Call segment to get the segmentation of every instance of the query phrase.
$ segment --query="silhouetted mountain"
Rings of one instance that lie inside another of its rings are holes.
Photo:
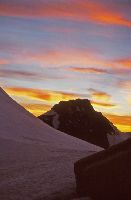
[[[110,139],[113,143],[114,138],[116,144],[120,138],[118,139],[119,132],[117,128],[105,117],[99,112],[95,111],[93,107],[88,99],[75,99],[77,100],[62,101],[58,104],[54,105],[51,110],[40,116],[38,117],[52,127],[73,136],[92,143],[100,146],[106,148],[110,146],[109,141]],[[117,137],[117,139],[116,139],[113,135]],[[113,136],[113,141],[112,139]]]

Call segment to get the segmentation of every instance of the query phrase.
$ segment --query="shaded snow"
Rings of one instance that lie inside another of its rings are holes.
[[[75,199],[75,181],[73,169],[74,162],[83,157],[94,153],[101,150],[101,148],[63,133],[59,134],[59,132],[41,121],[28,112],[14,101],[0,88],[0,200],[62,200],[69,199],[67,200]]]
[[[118,133],[120,134],[116,134],[110,135],[112,134],[107,134],[108,139],[109,143],[110,146],[115,145],[123,141],[128,139],[129,137],[127,134],[123,133]]]
[[[120,133],[116,127],[114,126],[112,122],[110,122],[110,126],[114,129],[113,130],[112,136],[114,134],[116,134]]]
[[[59,114],[53,110],[51,110],[47,112],[43,115],[48,116],[52,116],[52,118],[53,116],[52,121],[53,119],[52,124],[55,129],[57,129],[59,128],[60,121],[59,120]]]
[[[124,133],[122,133],[119,131],[118,130],[111,122],[110,124],[114,131],[113,133],[108,133],[107,136],[109,143],[110,146],[115,145],[123,141],[128,139],[129,138],[128,134]]]
[[[54,111],[55,113],[54,118],[53,116],[53,120],[52,124],[53,122],[53,127],[56,129],[60,128],[59,127],[60,122],[59,121],[59,114],[58,113]]]

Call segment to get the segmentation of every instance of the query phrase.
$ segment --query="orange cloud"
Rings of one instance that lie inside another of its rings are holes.
[[[21,105],[27,110],[36,116],[38,116],[46,112],[51,109],[51,106],[47,104],[34,104],[36,103],[32,104],[26,104],[22,103]]]
[[[10,87],[10,88],[8,87],[4,89],[6,90],[6,92],[12,95],[17,96],[25,97],[31,100],[36,99],[36,100],[40,100],[49,101],[47,102],[54,104],[52,103],[56,103],[62,100],[67,100],[74,99],[80,97],[80,95],[79,94],[69,93],[59,91],[43,90],[28,88],[27,88]]]
[[[44,2],[42,2],[38,0],[37,3],[33,0],[31,4],[27,3],[27,4],[22,3],[16,4],[4,2],[0,3],[0,15],[7,16],[28,17],[38,18],[42,17],[53,18],[63,19],[79,21],[90,21],[95,23],[99,23],[108,25],[112,25],[131,26],[131,21],[125,18],[123,14],[121,12],[113,10],[113,6],[114,5],[110,6],[107,4],[102,3],[98,3],[91,1],[86,1],[82,0],[80,1],[76,0],[75,2],[69,1],[63,1],[58,3],[53,1],[48,3],[43,1]]]
[[[109,101],[111,99],[111,95],[108,94],[108,93],[101,91],[90,88],[91,89],[88,89],[90,93],[91,91],[91,97],[96,100],[99,100],[102,101],[100,100],[105,101]]]
[[[50,100],[51,96],[50,95],[46,90],[46,92],[41,90],[37,90],[30,88],[24,88],[12,87],[8,88],[10,87],[4,89],[8,92],[6,93],[8,93],[15,96],[21,96],[26,97],[31,99],[46,100]]]
[[[100,107],[111,108],[116,106],[116,105],[111,103],[107,103],[99,102],[91,100],[91,104],[95,107],[96,106]]]
[[[91,102],[93,106],[97,108],[100,107],[109,108],[109,109],[116,106],[116,104],[112,103],[111,101],[110,103],[111,97],[112,96],[107,93],[102,91],[96,90],[92,88],[91,88],[89,89],[88,89],[91,94],[91,100],[92,98]]]
[[[127,26],[131,27],[131,21],[127,19],[126,19],[122,16],[123,15],[117,12],[113,11],[111,11],[107,10],[107,8],[103,6],[104,7],[99,7],[99,10],[96,9],[93,14],[92,12],[91,15],[92,20],[97,21],[95,22],[111,25],[116,25]],[[95,12],[96,10],[96,14]]]
[[[0,65],[10,64],[9,63],[9,61],[5,59],[1,59],[0,57]]]
[[[115,125],[120,131],[125,132],[131,132],[131,126],[118,124],[115,124]]]
[[[120,65],[127,68],[131,69],[131,58],[123,58],[121,59],[115,61],[115,62]]]
[[[105,116],[119,128],[124,132],[125,131],[126,132],[127,131],[131,131],[131,116],[125,116],[127,115],[122,116],[116,115],[105,113],[104,114]]]
[[[108,73],[107,70],[95,68],[87,67],[89,68],[81,67],[72,67],[68,68],[68,69],[75,72],[86,73],[92,73],[101,74]]]

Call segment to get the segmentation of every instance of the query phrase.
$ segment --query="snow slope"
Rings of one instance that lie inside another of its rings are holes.
[[[115,135],[107,134],[107,135],[110,146],[115,145],[119,143],[128,139],[129,137],[129,135],[125,133],[120,133]]]
[[[63,133],[59,134],[60,132],[48,126],[28,112],[13,100],[0,88],[0,199],[3,200],[60,200],[68,199],[69,200],[75,198],[75,181],[73,169],[74,162],[83,157],[91,154],[98,151],[102,150],[101,148],[78,139],[70,136]]]

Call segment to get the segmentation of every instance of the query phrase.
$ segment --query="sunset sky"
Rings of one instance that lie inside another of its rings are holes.
[[[87,98],[91,100],[92,104],[96,110],[100,111],[122,131],[131,131],[131,0],[40,0],[0,0],[0,84],[6,91],[11,96],[28,110],[37,116],[50,109],[53,105],[61,100],[66,100],[80,98]]]

